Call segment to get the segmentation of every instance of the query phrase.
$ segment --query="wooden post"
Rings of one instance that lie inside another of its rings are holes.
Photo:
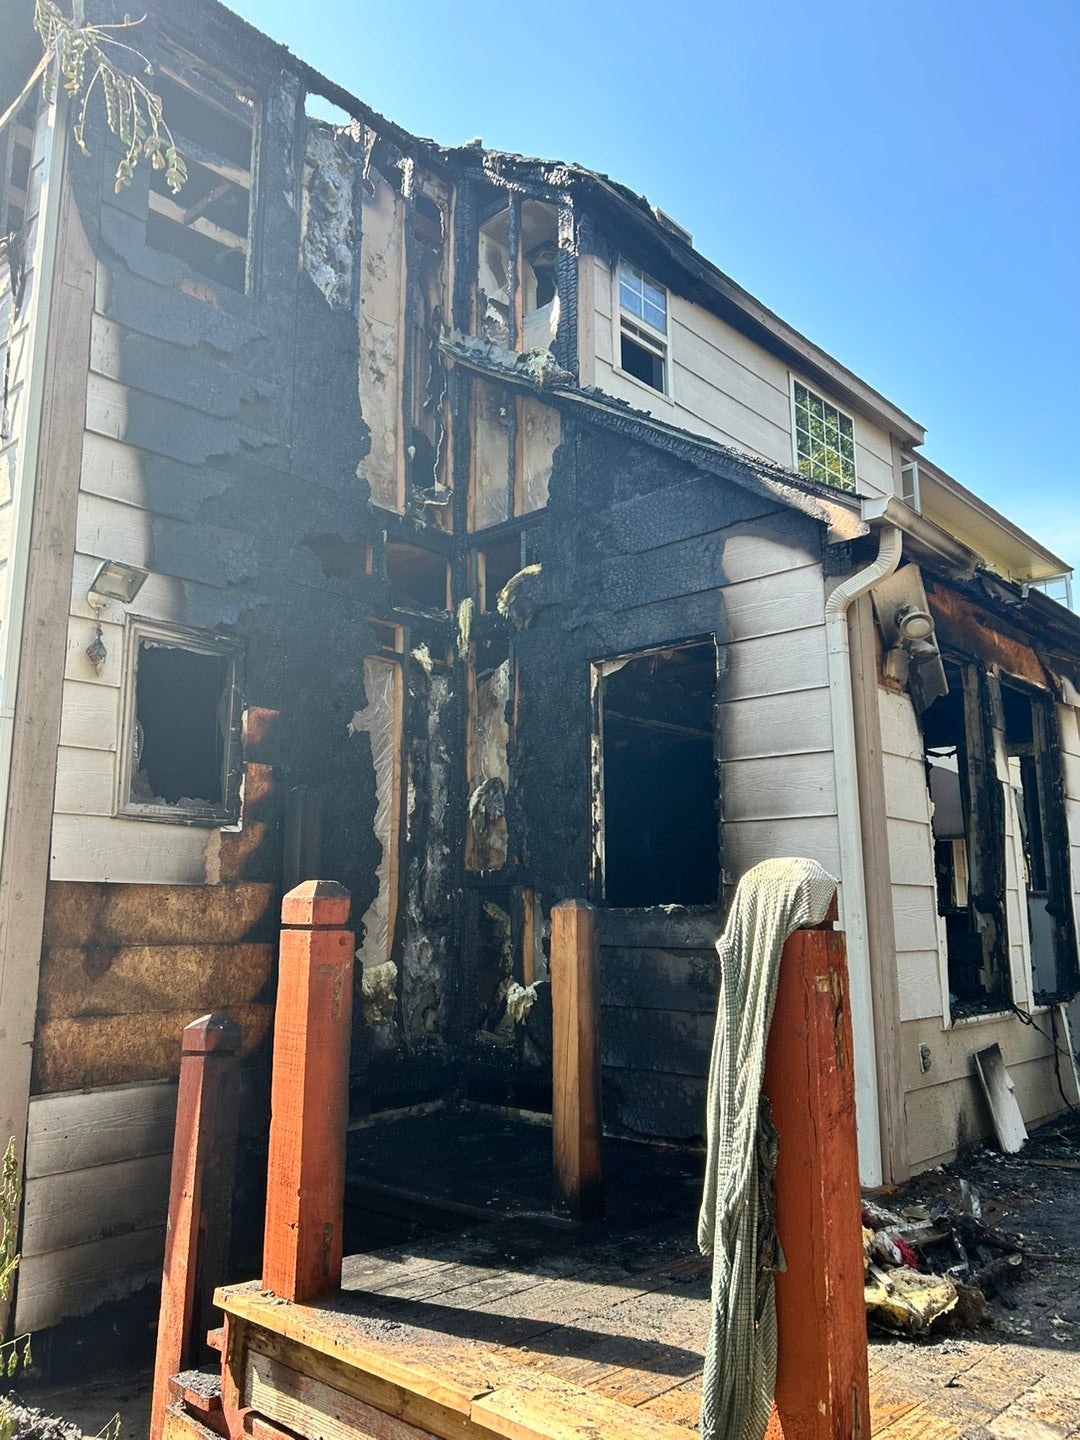
[[[237,1127],[240,1029],[234,1021],[222,1015],[208,1015],[187,1025],[183,1031],[160,1312],[157,1337],[150,1431],[151,1440],[161,1440],[171,1375],[201,1360],[213,1289],[226,1279]]]
[[[566,900],[552,908],[551,956],[553,1099],[552,1115],[555,1207],[582,1221],[601,1217],[604,1209],[601,1164],[602,1121],[599,1040],[599,955],[595,909],[583,901]]]
[[[785,945],[779,975],[777,999],[768,1043],[764,1083],[780,1138],[776,1188],[776,1222],[788,1269],[776,1277],[778,1360],[774,1413],[766,1436],[797,1440],[869,1440],[870,1422],[851,1021],[843,934],[830,929],[797,930]]]
[[[262,1284],[289,1301],[303,1301],[340,1285],[354,937],[345,927],[350,905],[349,892],[334,881],[307,881],[284,896],[272,1076],[267,1196]]]

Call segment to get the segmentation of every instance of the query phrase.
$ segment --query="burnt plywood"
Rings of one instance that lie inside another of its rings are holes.
[[[46,952],[42,968],[39,995],[39,1015],[42,1020],[141,1015],[195,1007],[204,1011],[227,1010],[268,996],[275,948],[268,944],[217,945],[53,946]]]
[[[33,1088],[36,1094],[178,1076],[183,1028],[206,1012],[205,1006],[167,1012],[54,1019],[39,1024],[34,1050]],[[228,1014],[240,1025],[243,1039],[240,1055],[245,1058],[259,1046],[269,1030],[272,1008],[266,1003],[229,1006]]]
[[[48,889],[44,936],[46,946],[223,945],[273,937],[277,923],[276,888],[269,884],[240,884],[209,887],[164,884],[116,885],[53,881]]]

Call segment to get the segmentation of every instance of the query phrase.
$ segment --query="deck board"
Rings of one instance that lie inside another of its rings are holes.
[[[637,1408],[699,1377],[708,1315],[708,1267],[693,1251],[690,1219],[685,1215],[627,1235],[598,1231],[584,1245],[581,1231],[531,1226],[514,1219],[466,1235],[349,1259],[345,1264],[342,1291],[313,1305],[286,1305],[248,1285],[218,1292],[227,1314],[246,1323],[253,1360],[248,1392],[268,1407],[276,1374],[286,1395],[270,1419],[286,1425],[307,1390],[286,1371],[338,1388],[362,1404],[373,1404],[373,1383],[394,1414],[437,1435],[501,1435],[506,1440],[532,1440],[600,1433],[620,1437],[682,1435],[696,1417],[696,1404],[676,1407],[677,1423]],[[333,1373],[310,1357],[316,1351],[333,1363]]]

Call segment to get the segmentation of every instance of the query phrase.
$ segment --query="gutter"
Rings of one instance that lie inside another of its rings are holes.
[[[876,530],[884,526],[895,528],[909,538],[916,558],[926,558],[944,569],[949,578],[960,580],[972,579],[977,569],[985,566],[986,562],[982,556],[894,495],[862,500],[861,512],[863,520]]]
[[[897,569],[902,555],[903,533],[896,524],[884,524],[880,530],[877,560],[838,585],[827,599],[825,610],[829,690],[841,868],[841,911],[847,949],[854,1052],[854,1070],[860,1175],[863,1185],[873,1186],[882,1183],[883,1167],[871,969],[868,933],[867,899],[854,719],[853,687],[847,614],[852,603]],[[864,502],[863,517],[869,520],[868,507],[878,502]]]

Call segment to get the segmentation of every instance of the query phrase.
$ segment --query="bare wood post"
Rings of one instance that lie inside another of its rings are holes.
[[[262,1285],[285,1299],[301,1302],[340,1285],[354,937],[345,927],[350,905],[349,891],[334,881],[307,881],[284,896],[272,1076],[267,1198]]]
[[[595,909],[585,902],[567,899],[552,908],[551,957],[551,982],[553,1021],[553,1150],[555,1206],[580,1220],[598,1219],[604,1212],[601,1161],[602,1120],[599,1039],[599,952]]]
[[[150,1434],[152,1440],[161,1440],[168,1400],[168,1381],[173,1374],[202,1358],[200,1324],[205,1331],[213,1288],[224,1280],[229,1239],[238,1114],[240,1028],[224,1015],[207,1015],[185,1027],[183,1031],[160,1312],[157,1337]]]
[[[763,1082],[780,1140],[776,1187],[776,1223],[788,1270],[776,1277],[778,1360],[774,1410],[767,1436],[801,1440],[849,1440],[870,1435],[869,1395],[851,1022],[844,936],[833,929],[797,930],[784,947]]]

